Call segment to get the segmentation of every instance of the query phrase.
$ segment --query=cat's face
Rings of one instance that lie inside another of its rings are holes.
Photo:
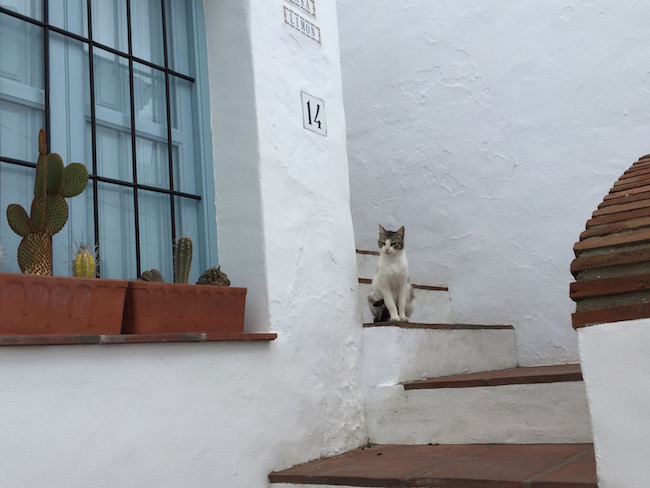
[[[404,226],[400,227],[400,229],[396,231],[392,231],[384,229],[383,226],[379,225],[379,234],[378,245],[381,252],[386,254],[391,255],[398,251],[401,251],[404,247]]]

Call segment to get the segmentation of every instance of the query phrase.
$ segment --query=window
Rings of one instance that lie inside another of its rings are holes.
[[[146,269],[158,268],[168,282],[172,280],[172,242],[179,235],[190,235],[194,242],[194,258],[190,279],[194,281],[207,266],[216,265],[216,238],[213,179],[209,136],[204,27],[201,0],[0,0],[0,210],[0,241],[6,253],[2,271],[19,272],[16,261],[10,258],[21,240],[8,226],[4,213],[9,203],[19,203],[28,210],[32,200],[38,129],[45,127],[48,137],[48,150],[59,153],[66,164],[75,161],[86,163],[90,177],[87,191],[69,200],[70,218],[65,228],[53,237],[55,275],[66,275],[77,242],[98,246],[100,276],[133,279]]]

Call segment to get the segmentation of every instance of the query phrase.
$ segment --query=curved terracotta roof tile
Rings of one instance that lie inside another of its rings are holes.
[[[575,258],[571,265],[571,271],[576,280],[570,287],[570,296],[576,303],[576,311],[572,316],[573,327],[577,328],[589,325],[650,317],[650,155],[646,155],[633,164],[618,180],[592,215],[574,248]]]

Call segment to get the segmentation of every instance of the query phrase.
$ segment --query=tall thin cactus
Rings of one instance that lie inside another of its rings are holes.
[[[22,272],[28,274],[52,275],[52,236],[61,230],[67,222],[69,210],[65,199],[78,195],[87,187],[88,173],[86,167],[80,163],[72,163],[65,167],[60,156],[55,153],[47,153],[45,132],[42,128],[39,133],[38,142],[39,157],[37,162],[34,189],[34,197],[29,214],[20,204],[10,204],[7,209],[7,219],[10,226],[22,239],[18,249],[18,263]]]
[[[173,261],[174,271],[174,282],[185,284],[189,283],[189,275],[192,262],[193,243],[189,236],[180,236],[174,243]]]

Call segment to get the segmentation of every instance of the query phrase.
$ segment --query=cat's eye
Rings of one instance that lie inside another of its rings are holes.
[[[383,247],[385,245],[385,241],[381,240],[378,240],[378,243],[380,247]]]

